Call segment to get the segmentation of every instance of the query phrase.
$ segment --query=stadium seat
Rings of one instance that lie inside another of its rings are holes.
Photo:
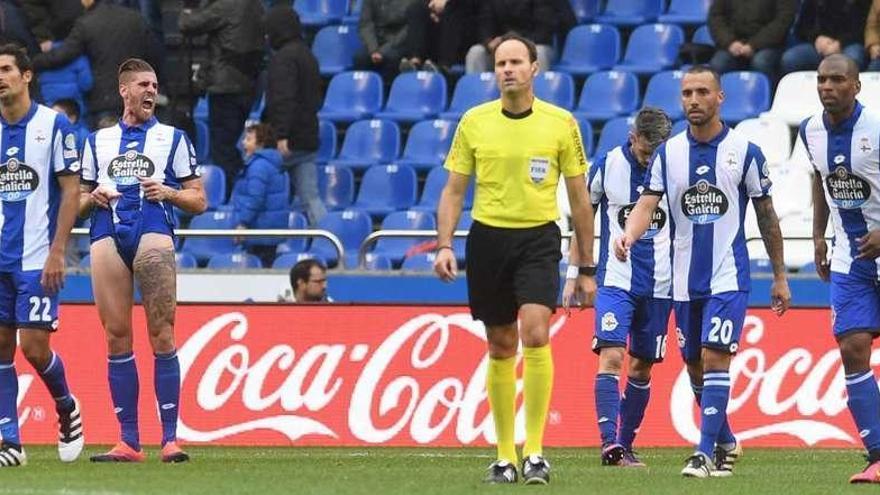
[[[348,25],[333,25],[321,28],[315,36],[311,49],[318,62],[321,76],[331,76],[350,69],[354,66],[354,56],[361,49],[362,45],[356,28]]]
[[[723,74],[721,78],[721,85],[725,95],[725,100],[721,108],[721,118],[729,124],[739,122],[748,118],[756,117],[767,110],[770,105],[770,82],[766,75],[760,72],[748,71],[735,71]]]
[[[198,261],[203,263],[216,254],[225,254],[240,251],[240,247],[236,245],[231,237],[188,237],[184,242],[182,251],[189,253],[195,257]],[[227,211],[210,211],[192,218],[189,229],[234,229],[237,223],[233,212]]]
[[[791,155],[785,163],[785,166],[795,169],[801,169],[810,172],[814,171],[809,154],[804,143],[799,135],[796,135],[793,147],[791,151]]]
[[[770,178],[773,184],[772,189],[774,207],[779,218],[783,219],[790,215],[797,215],[811,209],[812,201],[810,193],[812,185],[812,175],[809,170],[787,165],[770,167]]]
[[[347,129],[340,153],[337,158],[328,162],[331,165],[361,169],[365,169],[373,165],[393,163],[400,153],[400,130],[397,124],[391,121],[374,119],[357,121]]]
[[[410,209],[415,210],[436,213],[437,206],[443,189],[445,187],[448,177],[448,171],[442,167],[437,167],[430,170],[425,180],[423,191],[417,204]],[[463,209],[470,209],[473,203],[474,195],[474,180],[471,178],[463,204]]]
[[[615,117],[630,115],[638,108],[639,100],[639,80],[633,73],[617,71],[601,71],[590,75],[584,83],[577,108],[573,112],[577,118],[595,121],[604,121]]]
[[[860,103],[868,108],[880,109],[880,72],[862,72],[859,77],[861,84],[861,90],[857,96]]]
[[[262,268],[262,264],[258,256],[247,253],[239,252],[237,253],[230,253],[213,255],[208,261],[207,268],[212,269],[249,269]]]
[[[415,172],[411,167],[403,165],[379,165],[368,168],[362,179],[359,191],[353,207],[366,212],[375,217],[382,217],[394,211],[407,209],[415,204],[417,197],[417,177]]]
[[[671,68],[676,64],[680,47],[684,40],[684,33],[679,26],[666,24],[646,24],[638,27],[634,30],[629,39],[623,60],[620,65],[615,66],[615,70],[629,71],[639,74],[649,74]]]
[[[574,106],[575,98],[574,81],[571,75],[565,72],[549,71],[542,71],[536,77],[534,81],[534,93],[536,97],[547,102],[570,111]]]
[[[395,162],[400,165],[406,165],[412,167],[416,170],[430,169],[442,165],[450,148],[457,122],[446,120],[436,119],[418,122],[410,129],[402,157]]]
[[[593,20],[598,15],[600,0],[570,0],[572,8],[577,20],[578,24],[584,24]]]
[[[175,253],[176,268],[183,269],[189,269],[198,267],[198,263],[195,257],[189,253],[185,252],[179,252]]]
[[[436,253],[432,252],[427,252],[425,253],[420,253],[409,256],[404,259],[401,266],[401,270],[407,271],[424,272],[433,272],[433,264],[436,258]]]
[[[273,262],[271,268],[276,269],[283,269],[288,270],[301,261],[308,259],[314,259],[319,261],[325,266],[327,266],[327,262],[321,257],[309,252],[292,252],[279,255]]]
[[[342,210],[350,207],[354,201],[355,193],[355,184],[353,171],[349,168],[345,167],[338,167],[331,165],[325,165],[318,168],[318,187],[320,196],[325,206],[329,210]]]
[[[791,154],[791,142],[790,129],[783,121],[770,117],[762,117],[743,120],[736,126],[736,130],[742,133],[752,142],[759,146],[769,164],[783,164]]]
[[[337,132],[333,123],[323,120],[319,121],[319,147],[317,151],[316,163],[322,164],[327,162],[336,156],[337,144]]]
[[[591,122],[585,119],[578,119],[578,123],[583,145],[584,145],[584,151],[587,157],[592,157],[594,137],[594,133]]]
[[[445,77],[439,72],[414,71],[400,74],[393,81],[385,108],[376,114],[374,118],[387,119],[400,122],[410,123],[434,117],[446,108],[447,102],[447,87]]]
[[[199,166],[199,170],[202,180],[205,193],[208,210],[215,210],[221,205],[225,203],[226,187],[226,176],[224,170],[218,166],[208,164]]]
[[[655,21],[663,9],[664,4],[664,0],[608,0],[604,10],[600,15],[596,17],[596,22],[604,23],[622,26],[638,26]]]
[[[342,244],[346,258],[345,263],[348,268],[356,265],[350,262],[357,259],[357,254],[362,242],[372,231],[372,221],[367,213],[359,210],[350,209],[345,211],[329,212],[318,224],[316,228],[329,231],[337,236]],[[325,238],[314,237],[308,252],[321,257],[326,260],[328,266],[335,266],[338,262],[338,254],[332,243]]]
[[[392,263],[386,256],[374,253],[366,253],[364,261],[363,269],[371,271],[387,271],[392,269]]]
[[[347,12],[348,0],[294,0],[293,5],[294,10],[298,13],[302,25],[308,27],[326,26],[326,25],[340,22]]]
[[[601,157],[609,151],[618,146],[626,143],[628,138],[628,134],[634,122],[634,117],[620,117],[609,120],[605,123],[602,129],[596,149],[595,157]]]
[[[621,37],[617,27],[598,24],[576,26],[570,30],[565,41],[559,63],[554,66],[554,70],[570,73],[576,75],[586,75],[601,70],[610,69],[618,62],[621,52]]]
[[[193,144],[196,152],[196,158],[198,163],[206,163],[210,158],[210,140],[209,127],[207,121],[198,120],[194,120],[195,140]]]
[[[709,8],[711,4],[712,0],[671,0],[668,7],[667,11],[659,16],[658,21],[664,23],[686,25],[694,25],[703,24],[707,22]]]
[[[454,237],[452,241],[452,245],[457,261],[460,265],[464,265],[466,261],[465,257],[466,237]],[[462,212],[455,230],[462,230],[469,231],[473,223],[472,212],[470,209],[464,209]]]
[[[209,110],[208,97],[204,96],[197,99],[193,111],[193,118],[207,123],[209,119]]]
[[[648,83],[643,104],[645,106],[652,106],[662,109],[669,117],[673,121],[685,118],[681,102],[681,80],[684,74],[680,71],[663,71],[657,73],[652,76]]]
[[[781,78],[778,83],[771,107],[767,114],[780,119],[790,126],[797,126],[807,117],[823,110],[817,89],[817,76],[815,71],[801,71],[787,74]]]
[[[306,251],[309,239],[306,237],[295,237],[288,238],[276,246],[276,253],[282,254],[292,252],[301,252]],[[304,229],[308,228],[308,219],[301,213],[293,211],[288,214],[287,229]]]
[[[696,29],[692,36],[691,40],[693,43],[704,44],[714,46],[715,44],[712,38],[711,33],[707,25],[703,25]]]
[[[91,263],[90,255],[87,254],[81,258],[78,265],[80,269],[90,269]]]
[[[347,14],[343,17],[342,22],[347,25],[357,26],[359,22],[361,10],[362,10],[363,0],[355,0],[351,3]]]
[[[381,226],[381,230],[436,230],[436,223],[434,215],[430,213],[417,211],[398,211],[390,214],[384,219]],[[399,267],[408,251],[419,244],[434,240],[433,237],[415,237],[411,238],[378,238],[373,252],[388,257],[392,262],[393,266]]]
[[[687,129],[689,124],[686,119],[682,119],[674,122],[672,126],[671,135],[679,134]]]
[[[490,72],[486,72],[478,74],[466,74],[459,79],[455,87],[449,109],[440,113],[440,119],[459,120],[464,113],[470,108],[479,104],[499,98],[499,91],[496,84],[494,73]]]
[[[381,109],[383,98],[383,82],[378,73],[367,71],[350,71],[339,73],[332,77],[327,89],[322,107],[318,113],[318,118],[336,122],[351,122],[369,117]]]
[[[773,268],[771,263],[769,259],[758,258],[760,259],[751,259],[749,263],[750,272],[753,275],[757,273],[766,274],[773,274]]]

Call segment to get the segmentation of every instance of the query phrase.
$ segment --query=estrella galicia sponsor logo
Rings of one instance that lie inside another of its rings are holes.
[[[648,228],[641,238],[644,239],[649,239],[654,237],[665,227],[667,220],[667,215],[665,211],[660,208],[656,208],[653,213],[651,221]],[[617,220],[620,227],[625,230],[626,221],[637,203],[631,203],[618,210]]]
[[[838,166],[826,178],[826,185],[828,193],[838,208],[845,209],[853,209],[861,207],[868,199],[871,193],[871,187],[869,183],[860,177],[851,173],[843,166]]]
[[[0,200],[5,201],[20,201],[24,200],[38,188],[40,182],[38,172],[15,158],[11,158],[0,166]]]
[[[155,171],[155,166],[150,159],[134,150],[130,150],[112,159],[108,168],[108,175],[117,185],[130,185],[137,184],[140,177],[146,178],[152,176]]]
[[[681,207],[684,215],[694,223],[699,224],[708,224],[717,220],[725,214],[729,207],[729,201],[721,190],[711,184],[706,180],[699,180],[696,184],[687,189],[682,196],[681,201]]]

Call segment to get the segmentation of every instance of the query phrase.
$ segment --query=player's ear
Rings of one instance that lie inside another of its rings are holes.
[[[22,72],[22,77],[25,83],[28,84],[32,81],[33,77],[33,72],[30,70],[26,70]]]

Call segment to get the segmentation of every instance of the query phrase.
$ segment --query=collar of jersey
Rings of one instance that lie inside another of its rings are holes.
[[[13,124],[8,123],[0,114],[0,122],[2,122],[3,126],[10,127],[25,127],[29,122],[36,112],[38,107],[37,103],[32,101],[30,108],[26,114],[17,122]]]
[[[510,112],[503,108],[500,110],[505,117],[516,120],[523,119],[527,117],[533,113],[533,107],[519,113],[514,113]]]
[[[120,117],[119,121],[119,125],[123,132],[135,130],[140,130],[145,131],[149,129],[157,123],[157,118],[154,116],[144,123],[139,125],[131,126],[127,125]]]
[[[641,165],[636,158],[631,149],[631,144],[627,140],[626,144],[622,145],[621,149],[624,156],[631,166],[635,168],[642,168]]]
[[[854,109],[851,115],[846,119],[837,125],[835,126],[830,123],[827,118],[827,113],[823,111],[822,118],[823,124],[827,132],[842,132],[851,131],[859,118],[863,108],[857,100]]]
[[[713,138],[707,142],[702,142],[693,137],[689,126],[687,127],[686,134],[688,140],[691,146],[698,146],[702,145],[716,147],[724,140],[728,133],[730,128],[726,123],[722,122],[722,130]]]

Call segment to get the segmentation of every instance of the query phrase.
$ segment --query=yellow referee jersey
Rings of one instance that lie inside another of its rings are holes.
[[[510,116],[503,113],[500,99],[477,106],[466,112],[458,126],[451,149],[444,166],[452,172],[476,176],[475,202],[472,217],[485,225],[506,228],[529,228],[559,219],[556,192],[560,174],[566,177],[583,176],[588,168],[578,126],[573,116],[568,111],[535,98],[530,114]]]

